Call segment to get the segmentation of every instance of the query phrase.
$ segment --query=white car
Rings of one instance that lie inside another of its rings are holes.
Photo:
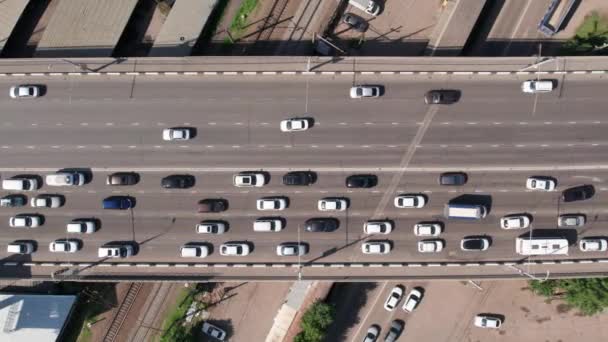
[[[500,219],[500,227],[503,229],[524,229],[529,227],[531,221],[528,215],[522,215],[516,214],[518,215],[509,215],[505,216]]]
[[[579,247],[582,252],[603,252],[608,250],[608,239],[602,238],[584,238],[579,241]]]
[[[357,86],[351,87],[350,92],[350,97],[354,99],[357,99],[367,97],[379,97],[380,95],[380,87],[376,86],[363,85],[359,85]]]
[[[134,246],[127,244],[122,245],[106,245],[98,248],[98,257],[103,258],[125,258],[134,255]]]
[[[391,245],[389,242],[385,241],[369,241],[364,243],[363,243],[361,247],[363,253],[366,254],[386,254],[390,253],[391,249]]]
[[[376,342],[380,332],[380,328],[379,326],[374,324],[369,327],[364,337],[364,338],[363,342]]]
[[[234,186],[241,187],[260,187],[264,186],[266,182],[266,178],[263,173],[249,172],[243,172],[233,176],[233,182]]]
[[[35,98],[40,96],[40,90],[38,86],[34,85],[18,85],[20,86],[15,86],[11,87],[9,93],[10,97],[14,99],[17,98]]]
[[[189,128],[167,128],[162,131],[162,136],[164,141],[181,141],[190,140],[191,138],[191,133]]]
[[[426,204],[426,200],[425,196],[412,194],[413,195],[399,195],[394,198],[394,206],[398,208],[423,208]]]
[[[414,232],[415,236],[437,236],[441,234],[442,232],[442,225],[438,223],[434,222],[420,222],[422,223],[415,224],[414,227]]]
[[[202,327],[202,331],[204,334],[214,338],[220,341],[224,341],[224,340],[226,336],[226,332],[218,327],[209,323],[205,322],[204,322]]]
[[[497,329],[501,327],[502,321],[500,318],[487,315],[485,315],[479,314],[481,315],[476,315],[474,319],[474,324],[476,327],[485,328],[492,328]]]
[[[389,295],[384,304],[384,308],[388,311],[393,311],[397,306],[403,295],[404,291],[403,287],[401,286],[395,286],[391,291]]]
[[[309,120],[304,118],[291,118],[293,119],[282,120],[280,124],[280,128],[282,132],[293,132],[304,131],[308,129],[309,129]]]
[[[9,227],[15,227],[32,228],[39,227],[42,223],[42,217],[38,215],[23,214],[19,214],[14,216],[9,219]]]
[[[256,205],[257,209],[261,211],[266,211],[268,210],[273,211],[277,211],[284,210],[287,206],[287,202],[285,198],[277,197],[268,197],[262,198],[257,200]]]
[[[581,214],[563,214],[565,215],[560,215],[558,219],[558,227],[581,227],[585,225],[586,221],[586,216]]]
[[[50,186],[81,186],[85,184],[86,177],[84,173],[74,172],[58,172],[54,174],[46,175],[45,180],[46,184]]]
[[[184,258],[204,258],[208,256],[210,254],[209,247],[205,245],[201,245],[190,244],[186,245],[185,245],[180,248],[180,256]]]
[[[390,234],[393,229],[393,225],[391,221],[368,221],[364,223],[364,225],[363,230],[365,234]]]
[[[553,191],[556,187],[556,182],[553,180],[548,178],[536,177],[529,177],[526,182],[526,188],[532,190]]]
[[[304,244],[293,242],[295,243],[283,243],[277,246],[276,250],[276,254],[279,256],[302,256],[306,254],[307,254],[308,250],[307,251],[307,246]]]
[[[346,200],[342,198],[324,198],[318,201],[318,210],[323,211],[342,211],[346,210],[348,205]]]
[[[96,225],[97,225],[95,221],[90,219],[76,219],[67,224],[66,229],[68,233],[80,233],[91,234],[96,231]]]
[[[444,247],[444,242],[441,240],[423,240],[418,242],[418,251],[422,253],[437,253],[442,251]]]
[[[248,244],[244,243],[225,243],[220,246],[220,255],[225,256],[247,256],[250,252],[250,248]]]
[[[58,208],[62,206],[62,199],[60,196],[56,195],[39,195],[37,196],[32,198],[30,203],[33,208],[41,207],[54,208]]]
[[[51,242],[49,245],[49,251],[52,252],[73,253],[77,252],[80,248],[79,243],[75,241],[69,240],[58,240]]]
[[[405,299],[402,309],[407,312],[411,312],[417,307],[420,302],[422,297],[422,293],[418,290],[413,288]]]
[[[226,230],[226,223],[222,221],[216,221],[206,220],[196,225],[196,229],[195,227],[197,233],[206,234],[223,234]]]

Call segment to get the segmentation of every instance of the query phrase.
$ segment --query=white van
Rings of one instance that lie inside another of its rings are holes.
[[[487,209],[484,205],[472,204],[474,205],[464,204],[446,204],[444,210],[444,216],[449,219],[459,219],[478,220],[486,217],[487,213]]]
[[[554,88],[555,80],[528,80],[523,82],[521,88],[524,93],[542,93],[551,92]]]
[[[378,3],[377,4],[375,0],[349,0],[349,4],[358,9],[365,12],[366,13],[373,16],[377,16],[379,13],[381,8],[380,7]]]
[[[12,178],[10,179],[6,179],[2,181],[2,187],[4,190],[27,191],[32,191],[38,189],[38,182],[36,179],[18,178]]]
[[[79,186],[84,185],[85,179],[84,174],[80,173],[58,172],[58,173],[46,176],[45,180],[47,185],[52,186]]]
[[[7,245],[7,252],[9,253],[24,254],[29,254],[33,253],[34,249],[34,247],[33,243],[29,242],[14,242]]]
[[[284,227],[283,226],[283,220],[276,218],[267,218],[265,219],[257,219],[255,222],[254,220],[253,229],[256,232],[277,232],[281,231]]]

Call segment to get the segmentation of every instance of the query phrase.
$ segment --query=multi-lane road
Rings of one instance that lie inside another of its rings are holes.
[[[64,193],[67,203],[60,209],[1,208],[0,246],[15,240],[36,240],[39,249],[30,256],[8,255],[3,246],[0,251],[9,261],[63,262],[97,262],[97,248],[108,241],[135,241],[139,246],[137,255],[124,261],[139,263],[233,263],[298,262],[296,257],[277,257],[274,250],[279,243],[300,240],[310,245],[310,252],[301,262],[346,263],[369,262],[459,262],[520,260],[514,249],[514,239],[529,230],[500,230],[498,220],[505,214],[526,212],[534,216],[533,229],[555,229],[559,213],[586,213],[589,223],[577,232],[579,236],[605,236],[608,166],[603,156],[608,152],[605,83],[601,75],[563,75],[555,92],[535,97],[521,93],[520,84],[526,78],[514,76],[410,76],[366,75],[308,76],[301,75],[264,77],[211,76],[203,78],[172,76],[56,77],[0,78],[2,121],[0,125],[0,171],[2,180],[18,174],[45,175],[67,167],[89,170],[93,179],[83,187],[53,188],[45,186],[26,195]],[[474,223],[446,221],[442,215],[444,203],[463,194],[492,196],[489,217]],[[255,218],[270,215],[256,210],[255,199],[276,195],[289,196],[289,209],[276,213],[287,220],[286,230],[276,233],[253,233],[252,224]],[[82,239],[83,248],[75,254],[49,253],[48,242],[66,237],[65,226],[72,218],[94,217],[101,220],[101,228],[94,234],[68,237]],[[437,254],[418,254],[412,225],[427,220],[445,221],[445,250]],[[271,182],[262,188],[237,188],[232,185],[232,174],[249,170],[268,170]],[[450,106],[424,105],[423,96],[427,90],[439,88],[461,89],[461,102]],[[44,84],[48,90],[40,99],[16,101],[8,97],[9,86],[24,83]],[[308,187],[282,186],[281,176],[292,169],[317,171],[319,181]],[[42,213],[47,220],[42,227],[28,230],[8,227],[8,218],[16,213]],[[199,260],[179,258],[179,247],[188,242],[209,242],[216,248],[209,257]],[[347,93],[353,83],[382,84],[386,93],[378,99],[352,100]],[[333,233],[304,233],[303,224],[310,217],[336,217],[341,227]],[[581,184],[594,184],[595,196],[583,202],[560,203],[561,190]],[[395,230],[387,236],[364,236],[362,224],[372,217],[394,219]],[[430,201],[423,209],[396,209],[391,200],[400,193],[424,193]],[[558,191],[546,193],[525,190],[525,179],[532,175],[548,175],[558,179]],[[493,242],[488,251],[477,253],[459,251],[460,240],[467,235],[490,235]],[[370,172],[379,175],[379,185],[371,189],[347,189],[343,183],[347,175]],[[196,176],[196,186],[186,190],[161,189],[160,178],[172,174],[190,174]],[[253,253],[244,258],[220,256],[217,249],[225,241],[249,241],[253,246]],[[281,133],[279,120],[296,116],[314,117],[315,126],[306,132]],[[195,233],[194,225],[204,219],[223,219],[231,224],[224,235],[205,236]],[[102,198],[118,194],[136,197],[136,208],[126,211],[101,210]],[[363,256],[360,246],[365,239],[387,239],[393,243],[393,252],[384,256]],[[349,197],[351,205],[346,212],[322,213],[316,209],[318,199],[329,196]],[[116,171],[139,172],[142,181],[135,186],[113,187],[105,185],[105,176]],[[178,126],[196,127],[196,138],[182,142],[162,141],[161,129]],[[221,214],[197,214],[197,202],[204,198],[226,198],[230,208]],[[437,177],[443,171],[467,171],[469,182],[461,187],[438,186]],[[604,253],[584,254],[572,245],[568,258],[604,257]]]

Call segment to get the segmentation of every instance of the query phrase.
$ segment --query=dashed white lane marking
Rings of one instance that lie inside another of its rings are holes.
[[[214,122],[208,122],[208,125],[215,125],[218,123]]]
[[[89,124],[85,122],[79,124],[82,126],[88,126]]]

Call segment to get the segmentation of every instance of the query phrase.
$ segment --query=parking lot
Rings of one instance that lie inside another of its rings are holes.
[[[350,5],[346,9],[346,13],[352,13],[365,19],[370,26],[364,33],[358,32],[342,22],[337,25],[333,33],[334,37],[338,39],[337,44],[351,55],[363,55],[392,56],[397,55],[410,56],[422,54],[428,42],[431,33],[439,16],[441,3],[437,1],[417,0],[407,0],[397,1],[384,1],[383,9],[376,18]]]

